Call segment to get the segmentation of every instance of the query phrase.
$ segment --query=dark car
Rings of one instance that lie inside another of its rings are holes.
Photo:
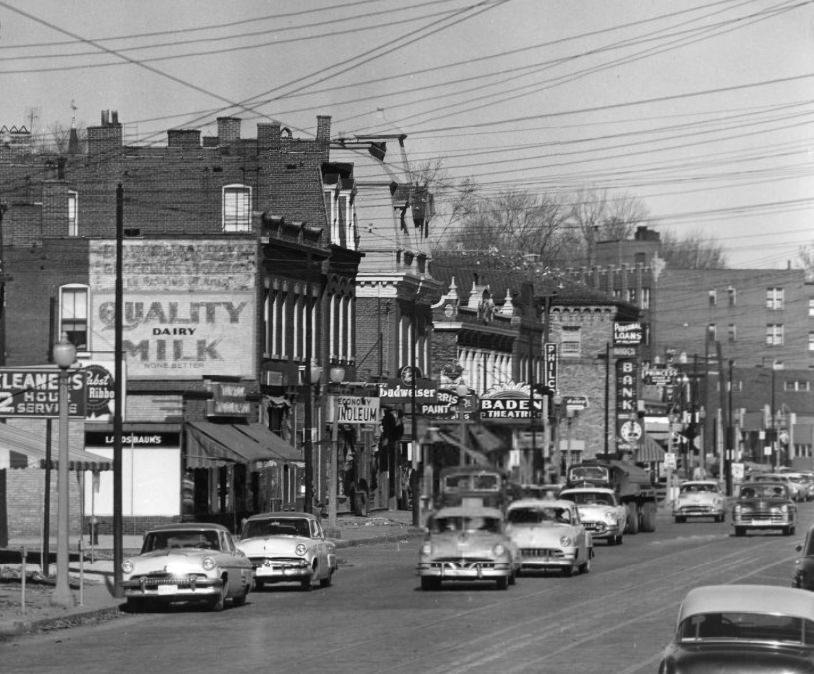
[[[751,530],[765,530],[780,529],[784,535],[792,535],[795,530],[797,518],[797,507],[792,498],[788,486],[780,482],[766,481],[750,481],[742,483],[732,510],[732,524],[735,536],[742,536]]]
[[[732,585],[700,586],[689,591],[680,607],[675,634],[665,650],[658,670],[659,674],[697,674],[714,672],[718,674],[790,674],[814,671],[814,604],[809,593],[797,589],[768,585]]]
[[[814,524],[808,530],[803,544],[795,546],[796,550],[801,553],[800,557],[795,560],[792,581],[792,587],[814,591]]]

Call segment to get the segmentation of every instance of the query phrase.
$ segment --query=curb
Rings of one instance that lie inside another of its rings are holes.
[[[24,619],[12,621],[5,624],[0,624],[0,642],[20,635],[69,628],[75,626],[119,617],[122,613],[120,606],[109,606],[100,608],[75,609],[67,615],[28,620]]]
[[[352,539],[331,539],[335,544],[337,549],[362,546],[368,544],[376,544],[390,542],[397,542],[417,538],[423,536],[423,531],[413,527],[402,532],[373,536],[368,538]]]

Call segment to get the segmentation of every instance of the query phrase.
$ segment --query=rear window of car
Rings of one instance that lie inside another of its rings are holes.
[[[249,520],[246,524],[243,531],[243,537],[248,538],[253,537],[276,536],[299,536],[310,537],[310,531],[309,521],[303,518],[276,518],[272,519]]]
[[[713,613],[692,615],[680,624],[677,636],[680,641],[731,640],[758,641],[776,641],[799,644],[814,645],[814,622],[803,618],[782,615],[755,613],[729,612]]]
[[[187,548],[193,548],[215,550],[220,550],[220,544],[218,532],[214,530],[209,531],[191,530],[170,530],[172,531],[148,532],[145,537],[142,547],[142,553],[157,550]]]
[[[433,517],[430,523],[430,531],[437,533],[451,532],[470,533],[480,531],[480,532],[501,533],[501,521],[499,518],[482,516],[448,516],[446,517]]]
[[[549,522],[558,523],[569,523],[573,520],[569,508],[557,507],[521,507],[511,508],[507,514],[507,522],[511,524],[536,524]]]

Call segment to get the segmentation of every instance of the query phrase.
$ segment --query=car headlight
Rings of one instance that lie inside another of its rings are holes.
[[[494,545],[492,551],[495,556],[501,556],[505,554],[506,553],[506,549],[504,545],[499,543]]]
[[[789,510],[788,505],[785,504],[781,506],[779,510],[780,512],[785,514],[789,512]]]
[[[559,541],[561,546],[565,547],[569,547],[573,545],[573,541],[571,537],[569,536],[562,536]]]
[[[423,555],[425,555],[429,556],[432,552],[432,544],[429,542],[425,542],[421,547],[420,552]]]
[[[132,561],[128,559],[122,562],[121,566],[122,570],[125,574],[131,574],[134,570],[134,565]]]
[[[217,566],[215,561],[212,557],[206,556],[202,561],[202,566],[204,570],[209,571],[213,570]]]
[[[610,512],[605,512],[604,517],[605,521],[609,523],[615,523],[616,519],[616,518],[614,514]]]
[[[307,549],[305,545],[306,544],[299,543],[295,548],[295,554],[299,556],[305,556]]]

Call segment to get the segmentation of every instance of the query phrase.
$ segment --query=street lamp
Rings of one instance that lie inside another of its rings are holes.
[[[76,347],[68,341],[67,333],[62,333],[60,340],[52,349],[53,359],[59,368],[58,415],[59,448],[58,457],[58,492],[57,567],[56,583],[51,603],[67,609],[73,605],[73,598],[70,591],[68,574],[69,562],[69,464],[68,383],[69,377],[68,370],[76,359]]]
[[[464,467],[465,463],[466,437],[466,427],[464,410],[469,391],[467,386],[462,378],[457,382],[456,391],[458,397],[460,432],[459,465]]]

